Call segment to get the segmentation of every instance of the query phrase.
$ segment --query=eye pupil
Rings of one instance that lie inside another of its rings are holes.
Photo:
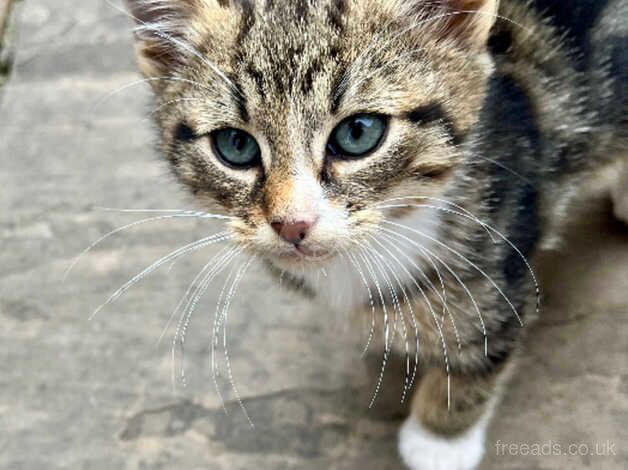
[[[242,151],[244,147],[245,142],[240,133],[234,133],[232,139],[232,143],[233,147],[239,151]]]
[[[329,155],[336,157],[352,158],[363,157],[373,152],[379,145],[383,139],[385,134],[387,124],[387,120],[385,116],[373,114],[359,114],[350,117],[341,122],[333,131],[327,146],[333,152],[328,151]]]
[[[360,122],[355,121],[350,124],[350,129],[351,137],[355,140],[359,140],[362,136],[364,132],[363,126],[364,125]]]

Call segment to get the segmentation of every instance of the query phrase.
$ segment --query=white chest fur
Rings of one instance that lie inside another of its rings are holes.
[[[383,225],[381,232],[377,233],[350,252],[337,257],[321,270],[298,272],[316,292],[320,301],[339,313],[349,313],[369,306],[371,301],[379,305],[382,296],[390,298],[390,289],[398,290],[399,286],[409,286],[431,267],[436,259],[428,259],[434,248],[439,219],[439,211],[428,208],[418,208],[410,215],[394,223],[407,226],[408,230],[394,225]],[[417,203],[411,200],[398,202],[398,204]]]

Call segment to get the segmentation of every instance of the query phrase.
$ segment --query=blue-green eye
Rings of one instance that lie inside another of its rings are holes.
[[[328,146],[328,152],[335,156],[344,157],[362,157],[374,151],[382,141],[386,131],[387,123],[386,117],[375,114],[357,114],[346,119],[337,126],[332,133]]]
[[[249,134],[243,130],[232,128],[226,128],[212,132],[211,137],[213,145],[215,151],[223,162],[230,166],[241,169],[248,168],[258,165],[261,161],[261,153],[260,148],[255,139]]]

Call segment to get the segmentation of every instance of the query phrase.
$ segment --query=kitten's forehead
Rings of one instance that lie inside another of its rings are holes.
[[[267,2],[265,7],[249,12],[242,20],[234,57],[238,78],[252,109],[251,113],[262,112],[265,118],[269,118],[269,111],[279,112],[289,110],[293,113],[307,113],[311,122],[328,110],[331,92],[343,71],[343,57],[349,44],[343,35],[345,2],[336,0],[315,2],[300,1],[290,2]]]
[[[229,57],[231,77],[241,94],[240,113],[248,127],[268,144],[274,165],[284,162],[291,165],[297,162],[296,154],[302,154],[304,160],[311,160],[315,167],[318,159],[311,157],[311,144],[316,134],[320,132],[332,110],[334,91],[346,71],[344,61],[349,45],[345,33],[347,6],[342,0],[319,0],[321,1],[257,2],[246,7],[244,2],[239,11],[240,18],[238,30],[232,32],[236,37]]]

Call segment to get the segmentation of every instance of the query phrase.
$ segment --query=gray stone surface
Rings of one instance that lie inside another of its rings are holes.
[[[223,283],[215,281],[190,324],[185,354],[187,386],[172,387],[170,350],[173,328],[160,346],[154,346],[173,309],[195,274],[219,247],[211,247],[159,271],[89,321],[88,317],[112,290],[159,256],[220,228],[211,221],[170,220],[137,227],[104,243],[87,255],[64,282],[63,273],[74,257],[93,240],[114,227],[139,219],[140,215],[102,211],[99,207],[142,208],[194,208],[193,203],[179,191],[152,150],[146,85],[131,86],[102,100],[103,96],[137,80],[126,18],[102,0],[23,0],[19,9],[16,66],[2,96],[0,119],[0,468],[13,469],[224,469],[399,469],[394,440],[400,417],[398,376],[391,367],[383,395],[374,411],[367,408],[375,377],[371,361],[360,360],[362,337],[348,320],[316,309],[281,291],[256,266],[243,282],[229,317],[230,354],[235,381],[256,427],[251,430],[224,375],[219,380],[228,415],[223,411],[209,374],[208,345],[216,299]],[[490,433],[485,469],[628,468],[628,230],[610,220],[603,204],[589,211],[570,231],[569,255],[551,253],[544,256],[545,304],[543,321],[529,331],[526,353]],[[585,444],[593,454],[610,441],[609,456],[527,455],[525,446],[499,456],[497,441],[507,444],[559,444],[567,454],[569,444]]]

